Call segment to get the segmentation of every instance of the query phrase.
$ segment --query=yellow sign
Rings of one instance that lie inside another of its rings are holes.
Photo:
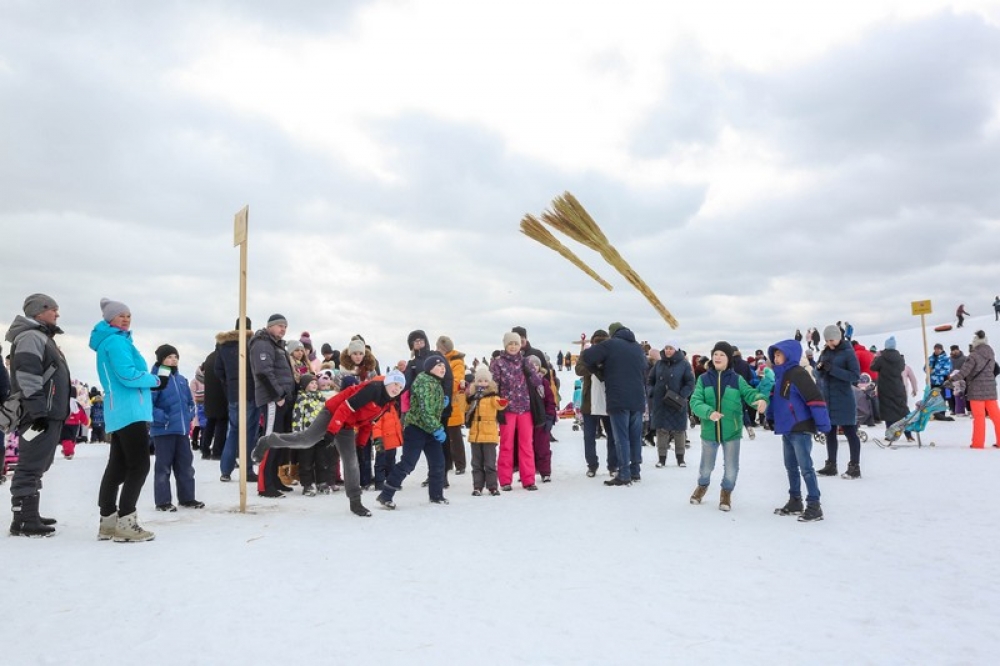
[[[248,234],[248,206],[244,206],[235,216],[234,223],[234,247],[246,242]]]
[[[932,312],[931,300],[923,300],[921,301],[915,301],[911,302],[911,309],[912,315],[925,315],[933,313]]]

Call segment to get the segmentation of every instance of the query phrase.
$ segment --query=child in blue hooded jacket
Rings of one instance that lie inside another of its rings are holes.
[[[153,440],[155,456],[154,473],[154,500],[158,511],[176,512],[176,508],[172,502],[170,476],[174,475],[180,507],[202,509],[204,504],[196,499],[192,449],[190,445],[189,433],[195,407],[187,379],[178,372],[179,352],[173,345],[165,344],[156,349],[156,362],[151,370],[154,375],[167,377],[167,383],[163,390],[153,393],[153,417],[150,433]]]
[[[768,356],[773,366],[775,380],[773,392],[768,409],[768,420],[773,421],[775,434],[782,435],[784,461],[789,481],[789,499],[785,506],[774,510],[777,515],[798,515],[801,522],[811,522],[823,519],[817,475],[812,463],[811,452],[813,437],[817,432],[828,432],[831,428],[829,415],[823,395],[807,369],[801,365],[802,349],[801,343],[794,340],[783,340],[769,347]],[[803,512],[800,476],[807,488],[806,506]]]

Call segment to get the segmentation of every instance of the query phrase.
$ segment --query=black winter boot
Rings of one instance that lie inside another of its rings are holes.
[[[659,456],[658,462],[656,463],[655,467],[660,468],[661,468],[665,467],[666,463],[666,456]]]
[[[38,514],[39,498],[38,494],[21,497],[12,497],[12,510],[13,518],[10,528],[10,534],[16,536],[43,537],[52,535],[55,531],[54,527],[42,523]]]
[[[803,513],[803,503],[801,497],[790,497],[787,503],[783,507],[774,509],[774,513],[781,516],[800,515]]]
[[[828,476],[836,476],[838,473],[837,465],[835,461],[826,460],[824,467],[816,471],[817,475]]]
[[[814,522],[823,520],[823,512],[820,504],[817,500],[816,502],[808,502],[805,510],[803,514],[799,516],[798,521],[801,522]]]
[[[360,499],[350,499],[350,510],[356,515],[360,517],[369,517],[373,514],[363,505]]]
[[[858,463],[849,462],[847,468],[846,472],[841,476],[845,479],[857,479],[861,478],[860,468]]]

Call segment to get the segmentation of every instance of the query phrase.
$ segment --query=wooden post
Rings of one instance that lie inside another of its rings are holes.
[[[240,513],[246,513],[247,490],[246,485],[248,463],[246,453],[247,436],[246,375],[247,356],[246,333],[246,293],[247,271],[248,205],[242,208],[234,217],[234,246],[240,246],[239,291],[238,350],[238,454],[240,477],[239,485],[240,495]]]
[[[926,330],[926,315],[932,313],[932,305],[930,300],[916,301],[911,302],[911,313],[914,315],[920,315],[921,319],[921,326],[923,341],[923,349],[925,373],[925,380],[927,388],[931,385],[930,374],[930,368]]]

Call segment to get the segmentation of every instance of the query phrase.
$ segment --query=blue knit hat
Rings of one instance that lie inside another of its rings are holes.
[[[896,340],[894,336],[890,336],[884,343],[885,349],[896,349]]]
[[[406,382],[404,374],[398,370],[394,369],[386,373],[383,383],[385,385],[392,383],[400,384],[405,389]]]

